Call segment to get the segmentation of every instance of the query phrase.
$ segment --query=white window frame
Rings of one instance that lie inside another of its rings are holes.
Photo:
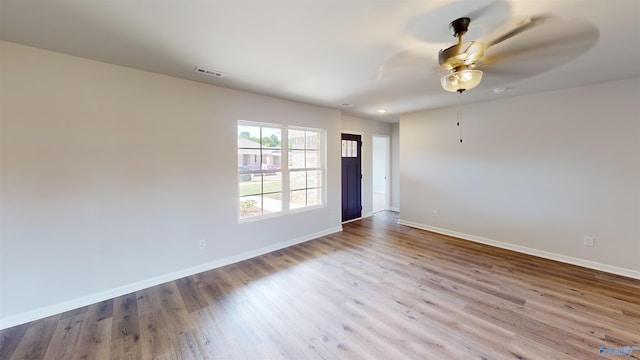
[[[325,207],[327,202],[326,165],[326,130],[316,128],[297,126],[291,126],[280,124],[240,120],[236,124],[236,138],[239,126],[255,126],[271,128],[277,128],[281,130],[281,161],[280,165],[281,181],[281,211],[245,217],[241,217],[240,208],[240,187],[242,183],[240,180],[240,171],[237,172],[237,210],[238,222],[242,223],[282,216],[287,214],[307,211]],[[289,130],[317,132],[320,138],[318,144],[318,167],[310,168],[302,168],[290,169],[289,164]],[[321,191],[319,204],[315,205],[290,208],[290,195],[291,191],[290,182],[290,176],[291,172],[302,171],[310,171],[321,171],[319,191]],[[268,172],[264,170],[254,170],[247,172],[253,174]],[[236,155],[238,155],[239,144],[236,139]]]
[[[327,179],[326,170],[326,131],[322,129],[294,126],[290,126],[286,128],[287,136],[287,163],[288,161],[288,130],[315,132],[319,133],[320,138],[318,144],[319,149],[317,153],[318,159],[318,167],[307,168],[306,166],[303,168],[290,169],[287,165],[287,211],[292,212],[306,211],[312,209],[321,208],[326,206],[326,177]],[[321,171],[321,185],[319,188],[321,192],[320,200],[320,204],[316,205],[306,206],[290,209],[290,198],[291,188],[289,181],[291,172],[298,172],[301,171]]]

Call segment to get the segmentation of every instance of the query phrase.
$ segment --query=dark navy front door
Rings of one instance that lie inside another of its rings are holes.
[[[361,197],[361,148],[362,144],[360,135],[346,134],[342,134],[342,222],[361,217],[362,206]]]

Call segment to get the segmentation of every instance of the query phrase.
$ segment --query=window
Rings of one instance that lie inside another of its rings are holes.
[[[272,124],[255,123],[239,121],[237,142],[239,193],[239,220],[243,220],[284,213],[294,210],[316,207],[324,204],[324,130],[288,127]],[[288,159],[286,165],[281,164],[283,159]]]
[[[246,125],[238,125],[238,162],[240,206],[240,218],[263,215],[282,211],[282,176],[281,159],[282,149],[281,145],[282,137],[282,129],[274,126]]]
[[[320,131],[302,130],[292,130],[288,131],[289,161],[289,182],[290,186],[289,199],[289,206],[291,209],[318,205],[322,205],[322,183],[323,171],[321,165],[321,157],[319,151],[319,147],[321,136]]]
[[[354,140],[342,140],[342,157],[358,157],[358,142]]]

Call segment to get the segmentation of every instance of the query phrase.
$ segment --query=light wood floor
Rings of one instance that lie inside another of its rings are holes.
[[[640,281],[524,255],[397,225],[397,213],[383,212],[366,219],[345,224],[342,232],[222,268],[217,269],[27,324],[0,331],[0,359],[457,359],[603,359],[597,352],[601,346],[640,345]],[[640,359],[640,350],[628,358]],[[609,355],[611,359],[628,357]]]

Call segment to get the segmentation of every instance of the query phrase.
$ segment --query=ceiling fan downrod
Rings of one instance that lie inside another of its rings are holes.
[[[451,32],[454,37],[458,38],[459,42],[463,41],[462,40],[462,36],[465,35],[468,30],[468,29],[470,22],[470,18],[466,17],[462,17],[452,21],[449,25],[449,28]]]

